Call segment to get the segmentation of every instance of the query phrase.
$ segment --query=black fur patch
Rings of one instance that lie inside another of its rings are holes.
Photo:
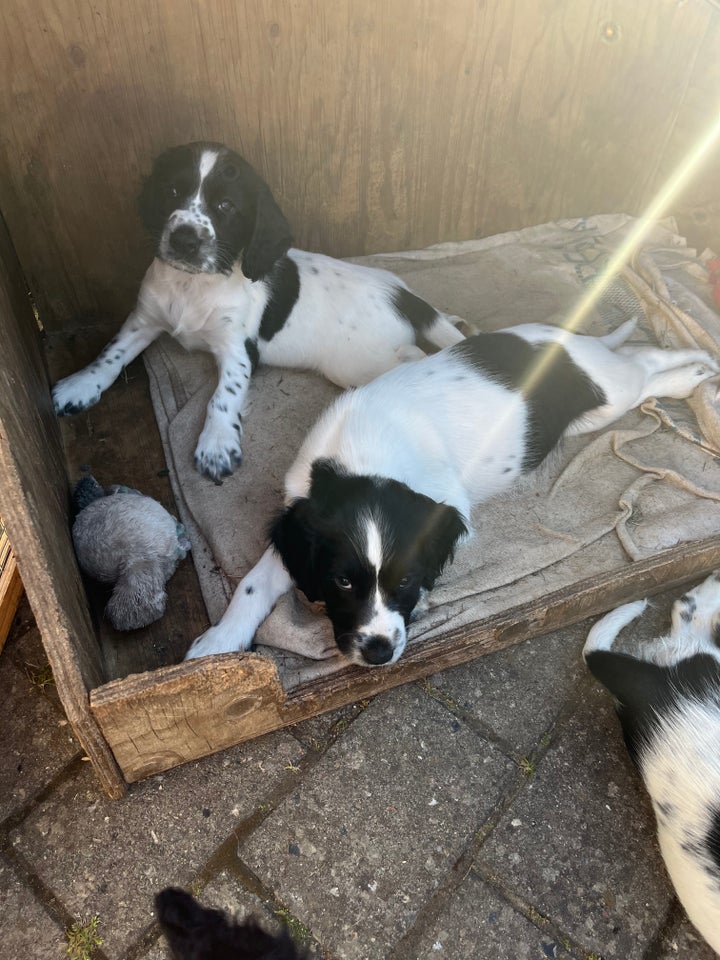
[[[199,169],[198,162],[200,154],[194,149],[200,145],[188,144],[169,149],[160,154],[154,161],[151,173],[143,182],[138,199],[138,209],[143,223],[148,231],[155,240],[159,239],[169,214],[183,205],[196,193],[199,183]]]
[[[626,654],[609,651],[594,651],[585,658],[588,669],[618,700],[617,710],[628,749],[635,763],[641,766],[643,750],[657,734],[657,718],[665,716],[686,698],[706,699],[712,694],[717,697],[720,687],[720,663],[708,654],[698,654],[670,667],[645,662]]]
[[[575,364],[562,346],[554,343],[532,344],[512,333],[500,332],[475,335],[453,346],[450,352],[460,357],[506,388],[523,394],[528,405],[528,431],[526,451],[521,468],[525,472],[535,469],[556,445],[569,425],[584,414],[606,403],[604,392]],[[539,369],[543,370],[536,380],[533,376],[528,389],[528,379]]]
[[[298,269],[296,263],[287,256],[283,256],[275,264],[265,280],[268,286],[268,300],[262,316],[259,334],[263,340],[269,341],[281,330],[291,313],[299,297],[300,289],[300,281]]]
[[[428,303],[404,287],[397,287],[392,293],[392,303],[397,313],[413,327],[417,345],[427,353],[433,353],[439,350],[438,346],[429,342],[425,337],[426,331],[438,320],[438,312]]]
[[[246,352],[251,364],[251,371],[254,373],[258,366],[259,362],[259,353],[256,341],[250,338],[246,338],[245,345]]]
[[[720,878],[720,806],[714,809],[712,813],[711,825],[705,839],[705,845],[707,853],[711,860],[713,865],[712,871],[710,871],[715,878]]]
[[[299,951],[286,930],[277,936],[265,932],[252,918],[240,923],[220,911],[203,907],[189,894],[177,888],[167,888],[159,893],[155,899],[158,920],[168,942],[174,960],[206,960],[226,958],[245,958],[249,960],[301,960],[306,955]]]

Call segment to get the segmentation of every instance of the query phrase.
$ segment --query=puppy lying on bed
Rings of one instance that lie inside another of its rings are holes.
[[[556,327],[534,324],[473,336],[431,357],[396,368],[370,384],[339,397],[309,433],[285,479],[286,507],[271,527],[269,549],[240,583],[221,621],[194,641],[185,659],[250,648],[256,630],[282,594],[295,583],[310,601],[323,601],[340,650],[355,663],[370,665],[395,663],[405,647],[408,621],[419,600],[433,585],[461,539],[469,532],[472,506],[505,490],[517,479],[537,468],[564,435],[584,433],[605,427],[650,396],[685,397],[718,369],[708,355],[698,350],[664,350],[648,346],[621,346],[635,327],[632,320],[604,339],[568,334]]]
[[[74,414],[96,403],[122,370],[164,331],[190,349],[208,350],[215,356],[219,374],[218,386],[208,404],[206,420],[195,451],[196,469],[217,482],[241,461],[241,418],[251,374],[257,363],[316,370],[342,388],[364,384],[401,362],[458,342],[464,337],[447,318],[412,293],[400,279],[388,272],[290,248],[290,229],[266,184],[243,159],[221,144],[196,143],[169,149],[156,160],[138,201],[143,222],[157,243],[156,256],[142,282],[136,306],[120,330],[91,365],[57,383],[52,394],[57,415]]]
[[[639,648],[636,656],[612,652],[613,642],[620,630],[641,614],[648,601],[629,603],[604,616],[590,631],[583,651],[588,668],[615,695],[626,743],[650,794],[657,822],[659,844],[669,875],[689,918],[715,951],[720,952],[720,651],[718,647],[720,624],[720,572],[715,573],[699,586],[678,599],[673,606],[670,632]]]

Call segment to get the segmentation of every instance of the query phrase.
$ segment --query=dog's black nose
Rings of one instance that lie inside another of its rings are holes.
[[[387,638],[379,635],[375,635],[370,637],[363,642],[361,649],[362,657],[369,663],[373,665],[379,665],[387,663],[392,659],[394,649]]]
[[[194,228],[188,225],[181,225],[172,232],[169,237],[169,245],[173,252],[184,257],[192,257],[197,254],[200,246],[200,239]]]

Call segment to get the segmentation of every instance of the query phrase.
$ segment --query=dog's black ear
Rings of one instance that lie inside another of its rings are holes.
[[[278,516],[271,526],[269,533],[271,542],[280,556],[288,572],[310,602],[322,599],[322,585],[317,572],[317,557],[319,536],[317,511],[312,499],[302,498],[295,501]]]
[[[277,260],[285,254],[292,244],[292,238],[289,224],[275,201],[269,188],[264,185],[259,188],[256,203],[255,222],[251,238],[244,252],[242,260],[242,270],[246,277],[252,281],[260,279],[268,274]]]
[[[456,508],[430,501],[426,518],[421,527],[419,550],[422,563],[423,587],[428,590],[432,589],[437,578],[445,567],[453,558],[455,549],[460,539],[468,533],[466,525]]]

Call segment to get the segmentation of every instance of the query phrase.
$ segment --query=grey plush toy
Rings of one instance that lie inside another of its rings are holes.
[[[111,597],[105,609],[105,616],[117,630],[132,630],[146,626],[164,615],[167,599],[165,584],[190,548],[183,526],[155,500],[129,488],[115,485],[108,488],[107,494],[92,476],[81,479],[74,490],[74,501],[77,514],[71,531],[79,563],[84,572],[98,581],[115,584]]]

